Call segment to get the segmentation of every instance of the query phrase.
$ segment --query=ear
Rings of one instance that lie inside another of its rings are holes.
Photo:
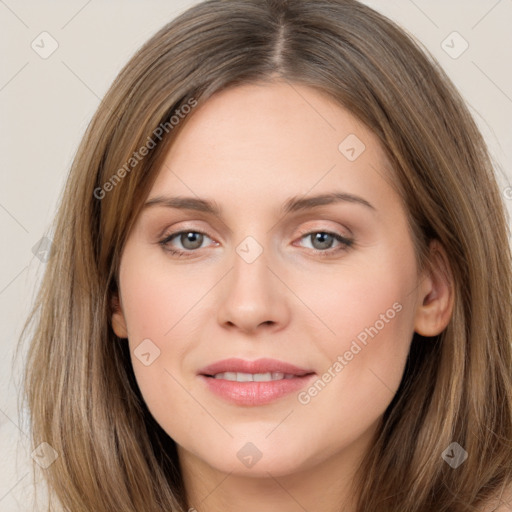
[[[418,304],[415,320],[415,332],[423,336],[428,337],[435,336],[439,334],[445,329],[449,322],[452,314],[454,302],[454,283],[453,276],[445,249],[438,240],[433,240],[430,244],[429,264],[419,287]]]
[[[127,338],[128,336],[125,318],[123,313],[118,294],[116,292],[112,297],[111,303],[112,307],[112,327],[116,335],[120,338]]]

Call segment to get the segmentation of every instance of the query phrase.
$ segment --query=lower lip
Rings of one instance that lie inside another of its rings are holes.
[[[204,381],[211,392],[236,405],[257,406],[267,404],[272,402],[291,393],[296,392],[307,385],[316,374],[307,374],[309,375],[299,376],[289,379],[282,379],[273,381],[257,382],[243,382],[231,381],[200,375],[200,378]]]

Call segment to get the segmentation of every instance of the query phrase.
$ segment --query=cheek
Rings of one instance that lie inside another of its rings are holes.
[[[316,293],[314,307],[322,313],[322,318],[332,331],[317,338],[317,345],[327,357],[328,362],[318,380],[299,397],[299,402],[309,408],[312,415],[320,418],[328,416],[345,428],[346,432],[354,431],[355,426],[368,426],[384,412],[398,389],[401,380],[414,330],[415,297],[413,291],[416,281],[414,257],[412,252],[400,259],[395,256],[385,259],[385,254],[372,265],[363,266],[350,272],[344,272],[338,279],[334,276],[324,280],[324,294]]]
[[[184,432],[193,427],[192,416],[196,422],[203,412],[199,407],[191,414],[170,415],[169,410],[189,411],[194,404],[187,390],[190,383],[184,381],[181,374],[183,358],[196,345],[193,340],[195,336],[194,329],[201,324],[197,316],[202,309],[193,307],[199,304],[205,288],[204,279],[190,276],[186,278],[176,268],[172,274],[161,265],[152,265],[149,260],[143,265],[134,266],[133,262],[145,260],[134,252],[126,257],[121,268],[123,307],[127,326],[131,360],[136,380],[147,407],[160,424],[169,432],[173,432],[177,429]]]
[[[123,305],[130,341],[134,344],[139,340],[147,338],[164,340],[172,335],[173,330],[200,299],[204,291],[204,283],[201,285],[201,277],[189,274],[184,278],[182,270],[174,268],[168,265],[162,265],[163,259],[148,258],[145,254],[138,256],[136,252],[125,261],[125,266],[121,268],[121,274]],[[144,261],[143,265],[137,265],[133,261]]]
[[[383,262],[379,265],[369,262],[356,268],[341,268],[324,275],[316,275],[308,280],[297,281],[295,288],[316,316],[327,329],[322,331],[324,342],[332,354],[344,349],[349,350],[351,340],[359,339],[362,343],[375,337],[381,340],[381,345],[391,338],[403,339],[412,324],[413,303],[414,295],[411,291],[415,285],[415,266],[389,258],[388,262]]]

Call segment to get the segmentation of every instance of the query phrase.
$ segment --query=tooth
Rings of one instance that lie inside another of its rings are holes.
[[[277,372],[255,373],[255,374],[240,372],[223,372],[212,376],[217,379],[222,379],[230,381],[245,382],[265,382],[286,379],[291,379],[296,376],[292,374],[286,374],[282,372]]]
[[[236,373],[236,380],[239,382],[249,382],[253,381],[253,375],[249,373]]]
[[[256,382],[260,382],[271,381],[272,379],[272,375],[269,371],[268,373],[262,373],[254,374],[253,376],[253,380]]]

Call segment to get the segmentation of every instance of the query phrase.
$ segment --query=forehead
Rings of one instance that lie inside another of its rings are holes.
[[[391,174],[386,156],[376,136],[348,111],[327,95],[307,86],[278,82],[269,84],[253,84],[234,87],[217,93],[194,111],[171,146],[149,197],[159,194],[213,196],[220,198],[220,202],[234,200],[233,194],[244,198],[244,204],[262,203],[268,199],[311,193],[327,193],[335,189],[358,195],[382,195],[390,185]]]

